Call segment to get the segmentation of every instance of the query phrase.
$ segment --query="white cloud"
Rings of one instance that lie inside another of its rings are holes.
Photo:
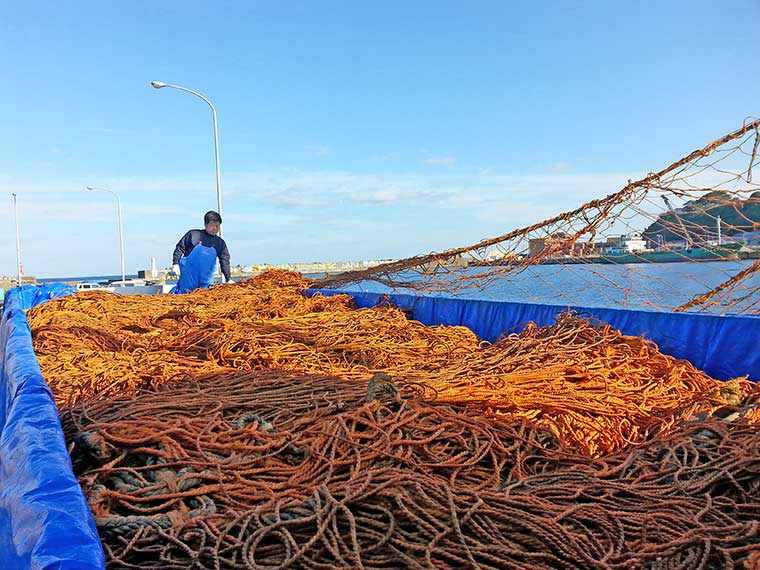
[[[305,147],[308,152],[313,155],[319,157],[323,157],[332,154],[332,150],[329,146],[321,145],[311,145]]]
[[[551,172],[561,172],[569,169],[573,167],[572,163],[564,161],[558,161],[549,165],[548,170]]]
[[[293,208],[313,208],[323,206],[324,202],[313,198],[294,196],[282,196],[274,199],[273,203],[277,206],[288,209]]]
[[[280,228],[302,224],[308,220],[301,216],[290,214],[266,212],[268,213],[224,213],[225,222],[229,222],[228,227],[236,224],[245,225],[250,225],[254,227],[265,227],[269,228],[276,227]]]
[[[640,179],[645,173],[584,173],[572,171],[514,174],[489,170],[465,174],[452,172],[368,173],[364,172],[288,170],[249,172],[223,172],[225,234],[236,262],[247,264],[263,259],[275,263],[319,259],[354,259],[404,256],[471,243],[540,221],[621,189],[629,178]],[[204,175],[95,179],[84,176],[77,180],[63,182],[33,178],[24,183],[0,174],[0,191],[8,200],[0,205],[10,223],[0,227],[0,243],[14,244],[10,191],[19,193],[23,263],[30,274],[46,275],[111,273],[116,245],[115,204],[110,196],[85,192],[84,186],[91,183],[119,192],[123,207],[127,262],[130,272],[147,265],[152,255],[165,262],[179,236],[190,227],[198,227],[203,212],[217,206],[213,176]],[[15,262],[14,247],[0,248],[0,273],[12,272]],[[714,185],[716,177],[705,174],[699,179]],[[648,212],[662,204],[643,204]]]
[[[379,203],[390,203],[399,201],[400,197],[399,193],[395,191],[378,191],[366,194],[355,194],[351,196],[351,199],[358,202]]]
[[[425,164],[432,166],[448,168],[453,168],[456,164],[457,161],[455,157],[451,155],[431,155],[424,160]]]
[[[123,200],[135,195],[149,195],[154,197],[160,194],[177,196],[190,193],[200,193],[215,192],[213,173],[206,177],[187,175],[183,176],[141,177],[95,177],[84,174],[76,178],[62,181],[34,180],[22,182],[15,178],[9,177],[0,178],[0,192],[15,192],[26,194],[64,194],[85,192],[85,188],[89,185],[103,187],[118,193]]]

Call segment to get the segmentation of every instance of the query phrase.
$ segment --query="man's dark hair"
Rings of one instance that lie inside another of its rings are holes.
[[[218,212],[214,211],[208,211],[204,216],[204,225],[206,225],[213,222],[222,224],[222,220],[221,216]]]

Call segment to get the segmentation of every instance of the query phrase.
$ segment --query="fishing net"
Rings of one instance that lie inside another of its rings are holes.
[[[361,289],[473,296],[472,288],[502,299],[586,306],[593,304],[663,310],[725,312],[755,314],[760,312],[760,181],[756,171],[760,131],[760,120],[746,120],[741,128],[714,141],[665,168],[630,183],[618,191],[547,220],[469,245],[325,277],[317,285],[324,288]]]
[[[349,296],[307,298],[299,293],[310,282],[292,274],[281,272],[263,275],[243,283],[180,296],[123,296],[95,291],[53,300],[32,310],[28,314],[38,359],[60,407],[66,409],[82,400],[118,395],[125,396],[206,373],[271,369],[310,374],[334,375],[349,380],[364,380],[376,373],[388,374],[422,400],[464,405],[474,413],[494,413],[528,418],[555,434],[563,443],[591,455],[617,450],[671,427],[675,422],[739,402],[751,386],[744,377],[721,383],[687,362],[661,353],[654,342],[622,334],[610,326],[570,313],[560,313],[554,326],[531,326],[494,344],[482,343],[473,332],[462,326],[427,326],[409,319],[401,310],[390,306],[355,309]]]
[[[300,292],[314,283],[296,274],[276,270],[244,282],[178,296],[130,296],[92,291],[46,302],[28,312],[36,354],[57,402],[74,470],[95,518],[109,568],[228,570],[362,568],[369,570],[418,568],[531,569],[755,568],[760,548],[760,405],[760,392],[743,377],[721,383],[685,361],[662,354],[655,344],[571,312],[561,312],[552,326],[534,325],[489,345],[463,327],[425,327],[391,305],[358,310],[348,295],[304,297]]]

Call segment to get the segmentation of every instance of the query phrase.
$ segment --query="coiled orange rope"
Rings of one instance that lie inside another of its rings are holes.
[[[760,543],[760,443],[757,393],[744,378],[722,384],[683,361],[663,355],[654,344],[569,313],[547,328],[533,325],[490,346],[462,327],[424,327],[393,307],[357,310],[348,296],[306,298],[298,291],[309,283],[296,274],[272,271],[249,282],[181,296],[135,297],[88,293],[49,302],[29,312],[35,347],[44,373],[58,401],[74,467],[94,513],[111,568],[257,569],[262,568],[612,568],[752,568]]]
[[[389,379],[378,374],[370,383],[323,377],[299,377],[272,371],[202,376],[135,397],[83,402],[65,415],[74,466],[95,514],[111,568],[493,568],[741,568],[760,547],[757,507],[760,490],[760,430],[742,418],[681,424],[666,437],[594,461],[563,446],[556,437],[517,418],[475,415],[463,409],[403,398]]]
[[[83,398],[130,394],[199,373],[226,370],[278,369],[304,373],[336,375],[348,379],[366,378],[379,371],[391,374],[402,386],[421,387],[423,397],[470,406],[477,411],[514,414],[530,418],[590,455],[617,450],[675,422],[737,402],[750,388],[742,378],[726,383],[716,381],[687,363],[662,354],[652,342],[623,335],[609,327],[567,313],[553,327],[531,327],[488,347],[464,327],[427,327],[406,318],[402,311],[391,307],[355,310],[349,296],[304,298],[298,291],[309,283],[293,273],[273,272],[242,284],[181,296],[143,297],[91,293],[53,301],[29,312],[35,347],[46,378],[63,408]]]

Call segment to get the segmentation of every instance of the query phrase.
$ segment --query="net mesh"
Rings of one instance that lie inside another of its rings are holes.
[[[760,136],[760,119],[750,118],[737,129],[659,171],[653,172],[613,193],[538,223],[461,247],[390,262],[370,268],[327,276],[319,281],[320,287],[472,296],[472,288],[482,291],[485,297],[536,302],[559,302],[571,305],[601,305],[662,310],[727,312],[745,314],[760,314],[760,178],[755,174]]]

